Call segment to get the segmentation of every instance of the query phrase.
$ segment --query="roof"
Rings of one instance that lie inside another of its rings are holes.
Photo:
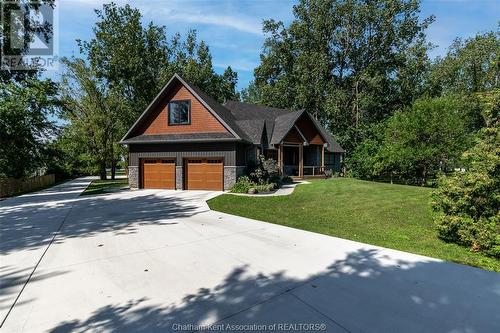
[[[344,153],[346,152],[340,145],[324,128],[324,127],[319,124],[318,120],[314,117],[310,117],[320,130],[323,136],[328,143],[328,151],[335,153]]]
[[[126,144],[135,143],[133,144],[148,143],[159,143],[182,142],[206,142],[229,141],[236,141],[236,138],[229,133],[221,132],[215,132],[213,133],[191,133],[173,134],[151,135],[141,135],[133,137],[128,139],[122,140],[122,143]]]
[[[224,106],[229,109],[235,118],[240,120],[252,120],[261,119],[265,122],[269,144],[278,144],[288,133],[302,114],[307,114],[314,123],[322,136],[328,144],[327,150],[330,152],[340,153],[344,153],[345,151],[320,123],[317,119],[305,111],[291,111],[291,110],[246,103],[238,101],[227,101]],[[248,131],[261,131],[256,127],[251,127]],[[259,136],[261,132],[259,134],[253,133],[249,133],[253,137]]]
[[[263,137],[270,144],[279,144],[294,126],[296,122],[304,113],[310,118],[328,145],[327,151],[343,153],[345,151],[316,119],[304,110],[296,111],[234,101],[228,101],[222,105],[204,92],[199,88],[183,79],[180,75],[175,74],[141,115],[119,143],[155,143],[178,142],[225,141],[241,141],[256,144],[264,144]],[[221,123],[230,133],[195,133],[152,135],[134,135],[143,122],[168,93],[170,89],[177,83],[184,85]]]
[[[296,112],[289,112],[286,114],[281,115],[276,118],[272,135],[270,142],[272,144],[279,144],[288,133],[294,125],[298,119],[305,111],[298,111]]]
[[[257,144],[262,144],[262,134],[264,130],[265,124],[265,120],[263,119],[251,119],[247,120],[237,120],[236,123],[241,129],[247,133],[247,135],[252,143]]]

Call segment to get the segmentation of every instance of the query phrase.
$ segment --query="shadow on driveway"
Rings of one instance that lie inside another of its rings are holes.
[[[326,271],[306,280],[295,280],[285,277],[285,272],[278,272],[272,275],[253,274],[246,266],[238,267],[213,289],[200,288],[196,293],[184,296],[182,305],[158,306],[144,305],[148,298],[134,299],[122,304],[111,304],[97,309],[89,318],[69,320],[59,324],[51,332],[115,331],[120,332],[160,332],[180,330],[195,331],[198,325],[215,323],[225,325],[292,323],[326,324],[326,331],[377,332],[500,332],[500,274],[438,261],[412,263],[400,260],[388,266],[378,249],[351,251],[345,259],[333,262]]]
[[[202,207],[193,205],[191,200],[184,199],[180,196],[169,195],[162,191],[153,191],[123,192],[104,195],[79,197],[81,193],[89,183],[89,179],[78,179],[50,189],[10,199],[0,202],[0,323],[5,317],[21,291],[52,240],[54,244],[59,244],[70,238],[89,237],[105,232],[113,231],[117,234],[134,233],[140,225],[152,223],[157,224],[176,224],[172,219],[191,216],[207,210]],[[31,279],[30,283],[50,277],[46,274],[36,274],[36,279]],[[63,271],[52,274],[64,274]]]

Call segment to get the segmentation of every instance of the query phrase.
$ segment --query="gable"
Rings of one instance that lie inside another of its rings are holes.
[[[301,136],[295,128],[294,126],[285,137],[283,140],[284,143],[303,143],[304,140],[303,140]]]
[[[146,135],[170,134],[181,133],[227,133],[228,131],[218,119],[202,104],[200,100],[191,93],[182,83],[177,82],[170,90],[149,113],[145,118],[140,126],[134,134],[139,135],[143,134]],[[168,120],[168,103],[171,101],[179,101],[182,100],[190,100],[190,123],[185,125],[169,125]]]
[[[318,130],[316,126],[310,118],[305,112],[295,123],[308,142],[311,144],[321,145],[326,142]]]

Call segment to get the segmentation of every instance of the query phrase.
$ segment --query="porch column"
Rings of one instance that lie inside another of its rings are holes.
[[[299,178],[303,178],[303,144],[300,144],[299,147]]]
[[[278,146],[278,151],[277,155],[278,161],[278,166],[281,173],[282,175],[283,173],[283,167],[282,150],[282,146],[280,143]]]
[[[324,160],[325,148],[323,144],[322,148],[321,161],[321,166],[324,172]]]

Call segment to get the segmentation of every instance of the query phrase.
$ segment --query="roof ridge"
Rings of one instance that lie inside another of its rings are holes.
[[[244,102],[245,101],[233,100],[225,100],[227,101],[223,103],[223,105],[227,104],[229,102],[233,102],[241,104],[249,105],[250,106],[263,108],[279,110],[286,111],[294,112],[294,110],[290,108],[283,108],[270,106],[261,104]]]

